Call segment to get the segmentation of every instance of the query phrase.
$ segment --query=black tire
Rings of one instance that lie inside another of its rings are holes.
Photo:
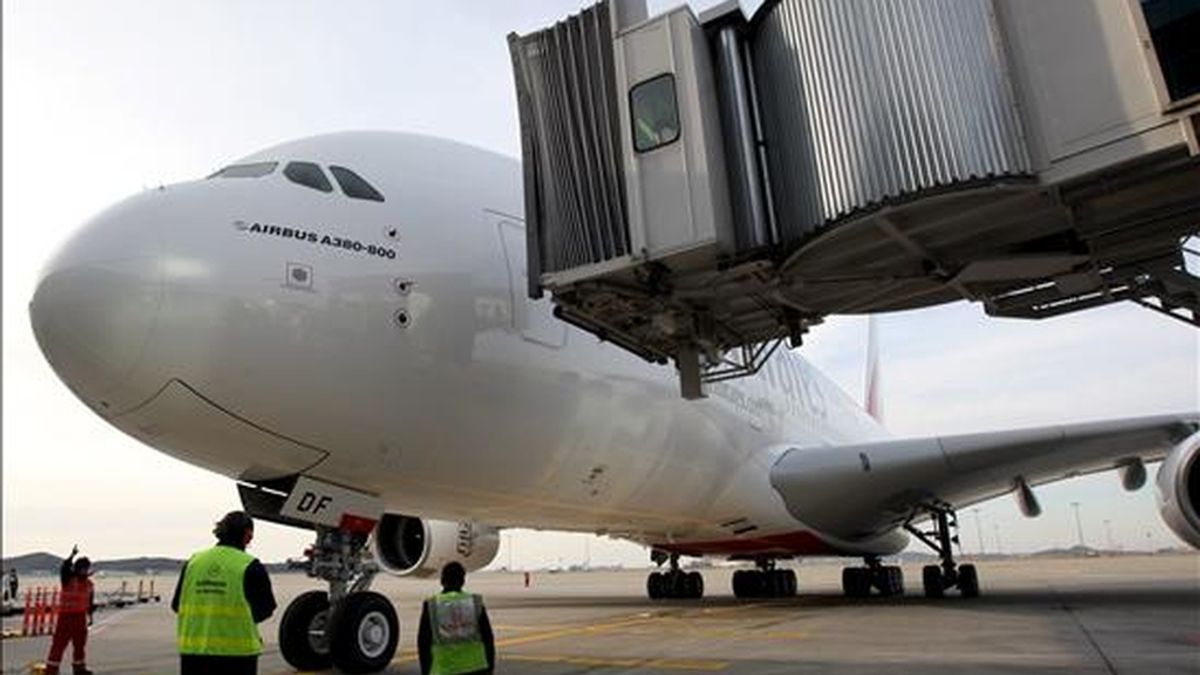
[[[928,565],[923,567],[922,572],[922,578],[925,597],[930,598],[940,598],[944,596],[945,588],[941,569],[935,565]]]
[[[743,598],[747,597],[746,580],[746,570],[735,570],[732,577],[732,588],[735,598]]]
[[[667,597],[671,599],[682,599],[690,597],[690,586],[687,574],[677,570],[673,570],[664,574],[667,588]]]
[[[974,598],[979,596],[979,587],[978,576],[976,568],[973,564],[966,564],[960,566],[958,570],[959,575],[958,582],[958,587],[963,598]]]
[[[903,596],[905,593],[905,587],[903,569],[898,566],[893,566],[888,569],[892,570],[891,574],[893,575],[893,595],[898,596]]]
[[[786,582],[785,597],[795,597],[798,592],[798,581],[797,576],[794,570],[789,569],[784,571],[785,578]]]
[[[848,597],[853,598],[863,598],[869,596],[872,583],[871,578],[871,569],[860,567],[848,567],[843,569],[842,582],[844,594]]]
[[[328,595],[325,591],[308,591],[295,598],[286,609],[279,624],[278,640],[281,652],[286,662],[294,668],[301,671],[324,670],[329,668],[332,662],[330,656],[328,638],[314,633],[323,633],[328,621],[329,604]]]
[[[780,598],[787,597],[788,585],[786,570],[773,570],[769,572],[769,589],[770,597],[775,598]]]
[[[687,574],[687,578],[688,582],[687,586],[689,591],[688,596],[693,599],[702,599],[704,592],[704,583],[703,576],[698,572],[693,571]]]
[[[330,642],[333,664],[343,672],[354,675],[381,671],[387,667],[394,658],[399,636],[399,622],[392,603],[383,595],[373,592],[358,592],[346,597],[333,618],[333,630]]]
[[[650,599],[657,600],[664,598],[665,585],[662,573],[654,572],[647,577],[647,594]]]
[[[897,566],[881,566],[875,570],[875,581],[874,585],[878,588],[882,596],[887,597],[902,595],[904,591],[903,574],[901,568]]]

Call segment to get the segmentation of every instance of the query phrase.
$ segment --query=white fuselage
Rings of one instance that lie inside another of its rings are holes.
[[[395,133],[357,132],[312,138],[275,147],[238,162],[298,160],[349,167],[369,180],[387,199],[381,203],[315,190],[287,180],[279,170],[258,178],[215,178],[146,191],[96,217],[50,264],[31,307],[35,331],[53,366],[80,398],[121,430],[188,462],[259,483],[298,472],[381,496],[391,511],[435,518],[468,518],[495,525],[602,532],[690,552],[751,552],[769,539],[799,550],[816,535],[789,513],[768,480],[768,470],[785,449],[881,439],[886,433],[838,388],[799,357],[780,350],[758,376],[713,386],[706,401],[683,400],[672,368],[652,365],[551,318],[549,299],[527,299],[519,164],[513,160],[446,141]],[[895,550],[904,539],[893,533],[880,542],[813,542],[812,551]]]

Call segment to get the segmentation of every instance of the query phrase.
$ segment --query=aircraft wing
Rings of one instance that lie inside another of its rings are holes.
[[[1135,477],[1139,462],[1162,460],[1172,449],[1200,429],[1200,412],[929,438],[892,440],[816,448],[793,448],[781,456],[770,472],[771,482],[795,517],[824,533],[849,540],[877,535],[907,521],[923,504],[940,503],[959,508],[1015,490],[1022,482],[1031,486],[1129,465]]]

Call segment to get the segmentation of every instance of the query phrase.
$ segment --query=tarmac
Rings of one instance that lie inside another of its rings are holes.
[[[895,598],[845,599],[840,590],[840,564],[827,561],[799,564],[800,596],[783,600],[737,600],[730,592],[731,567],[703,569],[708,594],[703,600],[651,601],[644,596],[645,570],[533,573],[531,587],[524,587],[522,573],[477,573],[469,576],[467,589],[484,595],[497,640],[498,672],[518,675],[664,673],[934,673],[1200,673],[1200,553],[1051,559],[1033,558],[980,561],[981,598],[967,600],[953,596],[929,601],[921,595],[919,566],[905,566],[908,595]],[[169,598],[174,579],[158,578],[164,601],[98,613],[89,640],[89,665],[98,673],[174,673],[178,668]],[[414,651],[420,599],[438,590],[434,581],[380,576],[374,587],[395,601],[401,624],[400,648],[388,674],[419,674]],[[266,646],[258,672],[269,675],[293,673],[277,650],[277,620],[290,598],[318,584],[295,573],[273,577],[280,610],[261,627]],[[49,637],[6,638],[1,644],[4,673],[26,673],[47,654]],[[19,627],[19,619],[9,619],[4,628]]]

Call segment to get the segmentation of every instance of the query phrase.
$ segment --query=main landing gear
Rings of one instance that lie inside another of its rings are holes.
[[[647,593],[650,599],[654,600],[665,599],[699,599],[703,597],[704,589],[703,576],[698,572],[683,572],[678,565],[678,554],[669,554],[670,567],[666,572],[652,572],[647,579]],[[652,559],[659,565],[669,557],[655,550],[652,554]]]
[[[384,595],[367,590],[378,569],[364,561],[363,554],[368,535],[335,528],[317,527],[317,542],[309,552],[308,575],[328,581],[330,591],[312,591],[301,594],[286,609],[279,625],[279,643],[284,660],[300,671],[323,670],[333,666],[345,673],[369,673],[383,670],[393,660],[399,636],[399,622],[392,604]]]
[[[958,536],[951,534],[951,528],[958,528],[957,519],[952,509],[943,504],[925,505],[924,509],[932,518],[933,529],[929,531],[918,530],[911,522],[918,514],[913,515],[904,525],[905,529],[936,552],[942,560],[940,565],[928,565],[923,568],[922,578],[925,596],[929,598],[940,598],[944,596],[947,589],[956,587],[963,598],[973,598],[979,596],[979,584],[977,571],[974,565],[970,564],[957,565],[954,559],[952,545],[958,543]]]
[[[756,559],[757,570],[738,570],[733,573],[732,585],[735,598],[778,598],[793,597],[797,594],[798,586],[797,576],[792,569],[776,569],[774,559]]]
[[[904,595],[904,581],[902,569],[898,566],[882,565],[877,557],[868,555],[865,559],[865,566],[859,567],[848,567],[843,569],[842,580],[843,592],[846,597],[857,598],[863,598],[869,596],[873,588],[878,590],[881,596],[888,597]]]

